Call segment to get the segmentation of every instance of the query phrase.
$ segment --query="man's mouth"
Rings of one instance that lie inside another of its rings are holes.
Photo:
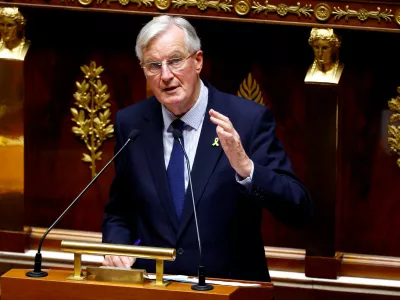
[[[163,90],[167,92],[168,92],[176,90],[178,87],[176,86],[174,87],[168,87]]]

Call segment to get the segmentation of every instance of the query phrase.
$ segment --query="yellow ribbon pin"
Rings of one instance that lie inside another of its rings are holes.
[[[215,147],[219,146],[219,139],[217,136],[214,140],[214,143],[211,145]]]

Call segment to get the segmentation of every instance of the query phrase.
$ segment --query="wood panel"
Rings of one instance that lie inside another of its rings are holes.
[[[63,13],[59,11],[39,11],[31,13],[27,35],[33,43],[29,52],[26,107],[26,149],[26,172],[25,203],[26,225],[48,227],[79,193],[91,179],[91,175],[88,164],[81,161],[82,153],[87,151],[83,143],[71,131],[73,124],[70,109],[74,104],[73,95],[76,91],[75,81],[81,82],[84,76],[80,69],[81,65],[88,65],[92,60],[105,69],[101,79],[103,83],[108,85],[108,90],[111,95],[111,109],[113,122],[117,109],[145,98],[145,80],[134,54],[135,30],[127,18],[114,18],[115,23],[111,26],[103,26],[102,15],[92,16],[87,13]],[[108,190],[113,174],[112,165],[93,185],[80,201],[59,224],[59,228],[66,228],[99,231],[103,212],[103,207],[107,200]],[[101,161],[97,164],[99,169],[112,157],[114,139],[105,142]]]

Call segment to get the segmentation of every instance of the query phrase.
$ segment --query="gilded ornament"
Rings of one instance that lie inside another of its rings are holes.
[[[393,113],[390,117],[390,123],[393,123],[392,124],[388,126],[388,143],[390,148],[391,149],[389,150],[395,154],[400,155],[400,85],[397,89],[398,94],[396,98],[392,98],[388,103],[389,108]],[[400,158],[398,159],[397,160],[397,164],[400,168]]]
[[[352,17],[357,17],[360,21],[364,22],[370,18],[375,19],[377,19],[379,23],[382,19],[386,21],[387,22],[392,22],[391,18],[393,17],[392,10],[390,9],[386,9],[382,12],[380,7],[377,7],[377,11],[369,11],[363,8],[359,9],[358,11],[349,9],[349,5],[347,5],[343,11],[340,7],[334,7],[334,10],[332,14],[335,15],[334,19],[339,20],[343,17],[347,20]]]
[[[79,4],[81,4],[83,6],[88,6],[94,1],[92,0],[78,0]]]
[[[75,104],[78,108],[71,108],[72,120],[78,125],[72,127],[72,132],[80,138],[85,144],[90,153],[83,153],[83,161],[89,163],[93,179],[96,175],[96,161],[101,159],[102,151],[99,151],[104,141],[113,136],[114,127],[111,123],[111,113],[109,108],[111,105],[108,101],[110,95],[107,91],[107,85],[103,85],[100,79],[100,75],[104,71],[103,67],[96,67],[96,63],[92,61],[89,66],[85,65],[80,68],[85,75],[85,79],[80,83],[76,82],[78,91],[74,93]]]
[[[256,81],[257,80],[253,79],[251,73],[249,73],[247,79],[244,79],[242,83],[239,88],[239,90],[237,93],[238,96],[255,102],[262,105],[265,105],[259,85]]]
[[[137,4],[138,7],[140,7],[143,5],[147,7],[152,7],[152,2],[153,4],[154,0],[107,0],[107,5],[108,5],[112,2],[116,2],[118,1],[121,5],[125,6],[129,4],[129,3],[136,4]],[[104,0],[97,0],[97,4],[102,4]]]
[[[171,4],[171,0],[155,0],[155,5],[158,9],[163,10],[167,10],[169,8]]]
[[[395,19],[396,23],[400,26],[400,9],[398,9],[395,14]]]
[[[339,49],[341,45],[341,42],[338,37],[331,28],[312,28],[310,36],[308,41],[314,52],[314,60],[312,64],[309,68],[305,78],[305,83],[320,84],[338,84],[344,67],[343,63],[339,63]]]
[[[213,8],[217,10],[218,12],[222,9],[226,12],[230,12],[232,7],[231,2],[231,0],[227,0],[223,1],[219,0],[214,1],[202,0],[171,0],[174,5],[173,7],[177,9],[183,6],[187,9],[191,6],[196,6],[202,11],[206,10],[208,8]]]
[[[282,17],[286,15],[288,11],[288,6],[282,3],[278,5],[277,10],[278,15],[282,16]]]
[[[322,21],[327,21],[330,17],[332,13],[332,9],[331,8],[328,4],[324,3],[320,3],[316,5],[314,9],[314,14],[317,20]]]
[[[208,5],[206,0],[198,0],[197,3],[197,7],[201,10],[203,11],[207,9]]]
[[[235,11],[238,15],[243,16],[247,15],[250,11],[251,7],[248,1],[244,0],[240,0],[235,3],[234,8]]]
[[[285,17],[287,13],[297,14],[299,17],[303,15],[307,17],[311,18],[311,14],[313,11],[313,9],[311,9],[311,4],[308,4],[302,7],[298,1],[297,6],[288,6],[285,4],[281,3],[277,6],[268,4],[268,0],[266,0],[264,5],[263,5],[256,1],[253,2],[252,8],[255,13],[259,13],[264,11],[265,14],[268,14],[270,12],[275,12],[279,15],[283,17],[284,15]]]
[[[31,43],[25,39],[25,30],[26,20],[17,7],[0,7],[0,58],[20,60],[24,60],[25,57]]]

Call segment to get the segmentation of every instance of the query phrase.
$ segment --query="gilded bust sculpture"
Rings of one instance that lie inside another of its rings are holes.
[[[0,58],[22,60],[24,60],[27,51],[29,46],[29,42],[25,40],[25,32],[24,32],[26,20],[16,7],[0,7],[0,34],[1,38],[0,43]]]
[[[341,43],[339,39],[333,31],[333,29],[313,28],[310,36],[308,42],[312,46],[314,54],[314,63],[309,68],[305,80],[306,83],[338,84],[343,70],[343,64],[340,64],[338,56]]]

